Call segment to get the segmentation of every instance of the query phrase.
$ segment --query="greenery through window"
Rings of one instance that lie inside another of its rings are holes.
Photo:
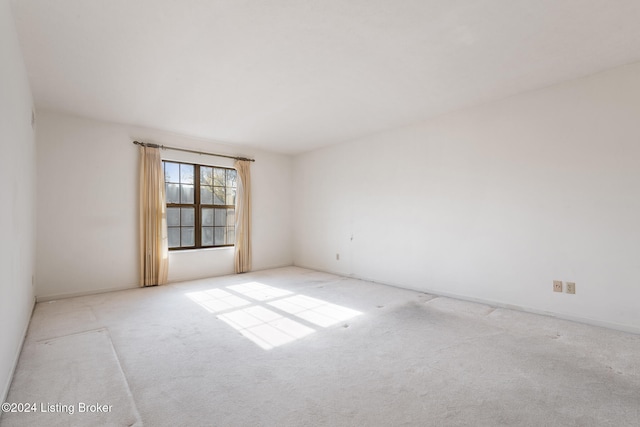
[[[163,161],[166,195],[168,238],[169,249],[186,249],[229,246],[233,246],[235,238],[235,209],[237,172],[233,169],[193,164]]]

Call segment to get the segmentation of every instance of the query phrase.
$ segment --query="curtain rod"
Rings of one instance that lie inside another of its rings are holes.
[[[148,147],[179,151],[197,154],[228,158],[238,160],[246,161],[255,162],[255,159],[227,155],[214,153],[202,152],[194,150],[172,147],[161,145],[141,142],[137,141],[133,141],[133,144]]]

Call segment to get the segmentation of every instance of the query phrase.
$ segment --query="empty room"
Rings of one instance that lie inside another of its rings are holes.
[[[0,363],[0,426],[640,426],[640,3],[636,0],[409,0],[405,1],[213,0],[0,0]]]

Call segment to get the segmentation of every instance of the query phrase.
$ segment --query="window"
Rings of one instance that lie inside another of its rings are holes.
[[[168,238],[169,250],[230,246],[234,246],[235,234],[235,215],[236,187],[237,172],[233,169],[193,164],[163,161],[166,195]]]

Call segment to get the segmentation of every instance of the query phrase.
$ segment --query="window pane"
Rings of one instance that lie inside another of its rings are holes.
[[[180,203],[180,197],[179,184],[166,184],[166,189],[165,187],[166,195],[166,202],[169,203]]]
[[[181,208],[181,225],[184,226],[194,226],[195,224],[195,215],[194,208]]]
[[[231,170],[227,170],[227,179],[226,186],[235,188],[237,185],[237,171],[234,169],[229,169]]]
[[[194,246],[195,244],[195,231],[194,227],[181,227],[181,246]]]
[[[172,248],[175,247],[179,247],[180,245],[180,228],[178,227],[171,227],[169,228],[168,229],[168,247]]]
[[[213,204],[213,187],[205,186],[201,186],[200,191],[200,195],[201,199],[199,203],[207,205],[206,204],[210,205]]]
[[[215,237],[214,244],[217,245],[222,245],[226,244],[226,227],[215,227]]]
[[[179,226],[180,224],[180,208],[167,208],[166,211],[167,225],[168,227],[175,226]]]
[[[184,164],[180,164],[180,182],[183,184],[193,184],[194,182],[194,166],[192,165]]]
[[[201,166],[200,169],[200,183],[204,185],[213,185],[213,168],[211,167]]]
[[[163,161],[163,168],[165,176],[165,185],[167,208],[167,219],[169,248],[187,248],[231,245],[235,244],[235,211],[234,207],[237,197],[237,171],[232,169],[184,163]],[[196,224],[202,228],[198,232],[200,241],[196,241]],[[190,207],[175,207],[176,203]],[[199,217],[196,222],[196,216],[199,212]],[[198,169],[199,175],[195,174]]]
[[[226,189],[226,204],[229,205],[235,205],[236,201],[236,188],[228,187]]]
[[[168,162],[164,162],[165,180],[165,182],[178,183],[179,181],[179,164],[177,163]]]
[[[226,184],[225,174],[226,170],[218,168],[214,168],[214,184],[212,185],[219,186],[225,186]]]
[[[202,217],[201,221],[203,226],[213,226],[214,224],[214,209],[210,208],[202,208]]]
[[[187,204],[191,204],[194,203],[194,186],[192,185],[188,185],[182,184],[181,187],[181,203]]]
[[[223,187],[214,187],[214,204],[217,205],[224,205],[226,204],[225,195],[225,188]]]
[[[227,209],[227,226],[234,227],[235,225],[235,209]]]
[[[215,209],[215,225],[218,226],[226,226],[227,216],[227,210],[225,209]]]
[[[214,236],[213,227],[202,227],[202,232],[201,236],[202,242],[201,241],[202,246],[212,246],[214,243]]]

